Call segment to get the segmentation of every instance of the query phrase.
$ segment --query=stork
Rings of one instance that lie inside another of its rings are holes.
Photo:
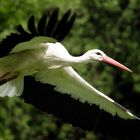
[[[58,14],[58,9],[55,9],[48,18],[48,14],[44,14],[40,20],[36,28],[34,18],[32,15],[28,22],[28,26],[29,32],[26,32],[20,24],[17,28],[17,33],[13,33],[1,42],[0,61],[0,97],[9,96],[9,97],[16,96],[20,96],[24,98],[24,95],[21,94],[25,92],[24,85],[27,77],[33,78],[36,83],[40,82],[49,89],[48,87],[54,87],[53,92],[58,94],[69,95],[78,102],[85,103],[98,106],[102,110],[111,114],[114,116],[118,116],[124,119],[140,119],[134,115],[127,109],[122,106],[106,95],[96,89],[92,86],[79,75],[73,68],[76,65],[80,63],[93,63],[97,61],[104,62],[108,63],[127,71],[132,72],[130,69],[113,59],[108,56],[102,51],[98,49],[93,49],[88,51],[81,56],[76,57],[72,56],[60,42],[62,41],[69,32],[75,20],[76,14],[71,14],[70,10],[66,12],[60,21],[57,20]]]

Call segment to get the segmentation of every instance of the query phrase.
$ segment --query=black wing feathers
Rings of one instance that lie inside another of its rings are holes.
[[[59,9],[56,9],[52,12],[47,25],[46,32],[47,35],[56,39],[54,35],[53,37],[52,33],[55,31],[58,18],[58,15]]]
[[[41,18],[38,24],[37,30],[38,28],[38,32],[40,35],[44,35],[46,28],[45,29],[46,24],[47,20],[46,22],[47,18],[47,14],[44,14]],[[43,27],[45,28],[42,28]]]
[[[53,34],[53,36],[57,36],[55,37],[59,36],[60,33],[64,31],[63,30],[65,26],[66,24],[67,26],[67,22],[70,15],[70,10],[66,12],[60,21],[57,25],[56,29]]]
[[[75,14],[71,14],[70,10],[64,14],[64,15],[59,21],[58,19],[58,15],[59,11],[58,7],[51,12],[47,11],[40,19],[36,28],[35,20],[34,16],[31,16],[28,21],[27,28],[28,26],[28,31],[27,31],[20,25],[17,26],[17,33],[13,33],[8,36],[4,39],[3,40],[0,44],[0,57],[2,57],[8,54],[12,49],[13,48],[18,44],[22,42],[27,41],[31,39],[36,36],[46,36],[51,37],[57,40],[58,41],[62,41],[67,35],[72,27],[75,18]]]
[[[122,119],[117,116],[112,117],[112,115],[108,113],[103,110],[99,110],[99,107],[95,105],[90,105],[87,103],[83,103],[79,102],[68,95],[64,94],[61,94],[54,90],[55,87],[51,85],[45,84],[43,84],[39,82],[35,82],[33,78],[31,77],[25,77],[25,82],[24,91],[22,95],[21,95],[25,102],[33,105],[40,110],[47,113],[55,115],[63,121],[72,124],[73,126],[77,126],[85,130],[93,130],[99,134],[101,134],[105,137],[103,139],[109,136],[111,136],[117,140],[139,140],[140,138],[140,121],[138,120],[126,120]]]
[[[66,25],[65,27],[64,25],[63,31],[59,32],[61,33],[56,37],[58,40],[64,40],[62,39],[66,37],[64,36],[68,36],[67,35],[71,29],[75,20],[76,16],[76,14],[73,14],[73,15],[69,21]]]
[[[35,20],[34,16],[31,16],[28,21],[28,28],[31,33],[33,36],[37,35],[37,33],[35,25]],[[43,28],[43,27],[42,26],[42,28]]]
[[[23,35],[23,34],[27,34],[27,33],[22,26],[23,25],[18,25],[16,29],[19,33]]]
[[[30,34],[29,34],[25,32],[21,35],[20,35],[17,33],[12,33],[4,39],[3,40],[0,44],[0,57],[4,57],[4,56],[8,55],[8,54],[15,46],[16,45],[19,43],[26,41],[31,39],[31,38]],[[22,29],[23,28],[18,28],[21,29]],[[21,27],[20,25],[19,27]],[[23,30],[19,30],[21,31]]]

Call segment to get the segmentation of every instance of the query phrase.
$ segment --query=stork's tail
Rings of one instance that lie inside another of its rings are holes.
[[[0,85],[0,97],[9,96],[9,97],[14,96],[20,96],[21,95],[23,91],[24,81],[24,77],[22,76],[17,76],[17,77],[9,81],[2,85]]]

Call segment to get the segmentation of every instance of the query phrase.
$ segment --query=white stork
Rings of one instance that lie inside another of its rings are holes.
[[[100,109],[105,111],[113,115],[113,116],[117,115],[121,118],[126,119],[139,119],[139,118],[107,96],[96,89],[83,79],[73,68],[73,66],[82,63],[92,63],[98,61],[100,61],[108,63],[130,72],[132,71],[126,67],[118,62],[109,57],[103,52],[97,49],[90,50],[81,56],[77,57],[72,56],[60,42],[67,34],[70,30],[72,26],[75,19],[75,14],[70,15],[70,11],[66,12],[62,19],[59,21],[57,20],[58,14],[58,8],[52,12],[52,13],[48,18],[47,17],[49,15],[46,14],[41,18],[38,24],[38,27],[35,27],[33,15],[28,22],[28,28],[30,32],[26,32],[20,24],[17,28],[18,33],[13,33],[1,42],[0,63],[0,84],[1,82],[0,91],[0,97],[8,96],[10,97],[15,96],[19,96],[23,94],[24,88],[24,77],[30,76],[34,78],[36,82],[40,82],[46,86],[54,86],[54,92],[59,92],[64,95],[68,94],[78,102],[87,103],[91,105],[97,105]],[[49,20],[46,22],[46,18]]]

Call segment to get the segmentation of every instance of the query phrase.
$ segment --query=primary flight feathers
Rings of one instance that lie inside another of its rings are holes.
[[[17,26],[17,33],[12,33],[4,39],[2,41],[0,44],[0,57],[3,57],[7,55],[16,45],[25,41],[28,41],[34,37],[39,36],[46,36],[51,37],[57,40],[58,41],[62,41],[67,35],[70,31],[72,27],[76,17],[76,13],[71,14],[71,10],[69,10],[65,13],[61,19],[58,19],[58,16],[59,10],[57,7],[56,9],[49,11],[46,12],[40,19],[36,27],[35,20],[34,16],[31,16],[28,21],[28,30],[30,31],[27,31],[20,25]]]

